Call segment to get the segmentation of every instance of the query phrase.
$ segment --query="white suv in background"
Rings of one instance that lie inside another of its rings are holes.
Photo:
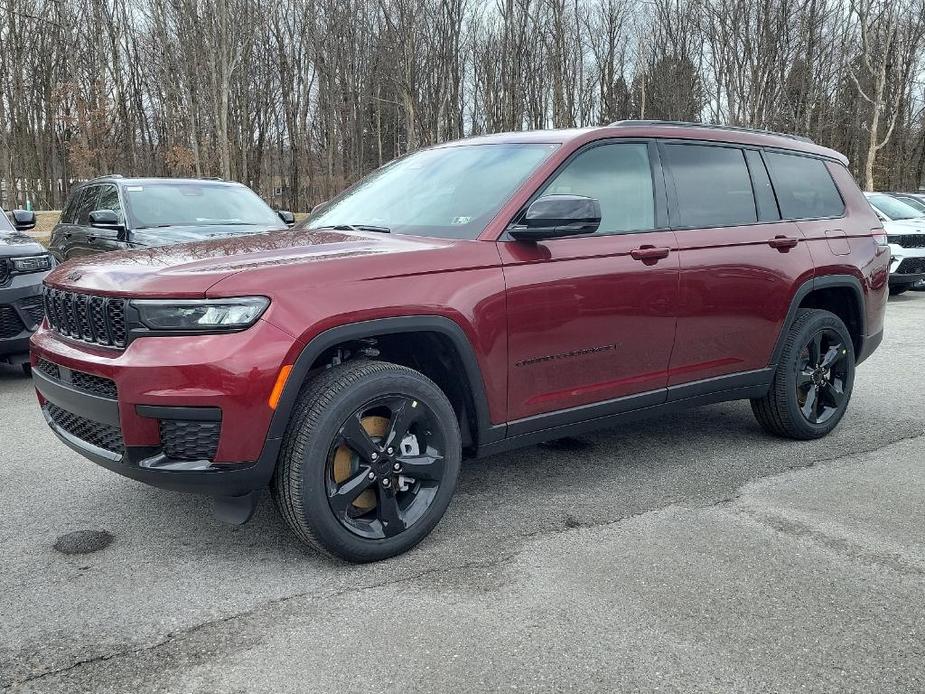
[[[889,282],[891,295],[901,294],[909,289],[925,288],[925,214],[917,209],[891,195],[884,193],[865,193],[869,203],[883,223],[888,239],[892,255]]]

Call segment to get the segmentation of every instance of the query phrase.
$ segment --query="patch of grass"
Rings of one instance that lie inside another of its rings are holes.
[[[60,218],[60,211],[36,211],[36,226],[32,233],[36,235],[45,236],[49,236],[54,226]]]

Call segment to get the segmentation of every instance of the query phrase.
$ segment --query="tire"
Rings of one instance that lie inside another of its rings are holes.
[[[908,291],[909,287],[903,286],[896,287],[889,287],[889,294],[892,296],[897,296],[903,294]]]
[[[800,440],[816,439],[826,435],[837,426],[848,406],[853,386],[855,371],[855,355],[851,336],[841,319],[828,311],[816,309],[801,309],[789,330],[769,391],[764,397],[751,400],[752,410],[757,420],[766,431],[777,436]],[[828,359],[832,360],[827,369],[825,364]]]
[[[451,404],[438,386],[418,371],[390,363],[367,360],[350,362],[325,370],[303,387],[287,430],[270,490],[280,512],[301,542],[325,554],[356,563],[378,561],[407,551],[431,533],[448,508],[457,480],[461,458],[461,442],[458,420]],[[390,439],[396,430],[408,434]]]

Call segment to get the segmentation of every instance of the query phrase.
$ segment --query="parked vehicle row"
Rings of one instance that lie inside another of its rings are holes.
[[[839,423],[849,403],[857,367],[882,340],[891,254],[882,225],[853,180],[842,155],[799,138],[734,128],[628,121],[601,128],[503,134],[449,143],[412,154],[374,172],[293,230],[77,258],[50,273],[44,298],[47,320],[32,339],[33,376],[45,420],[64,444],[114,472],[160,487],[212,494],[221,518],[244,523],[268,484],[283,517],[305,544],[351,561],[375,561],[407,550],[429,534],[450,504],[463,454],[484,455],[704,403],[749,398],[758,423],[773,434],[802,440],[824,436]],[[154,183],[124,180],[89,184],[99,190],[64,216],[73,238],[81,221],[111,223],[101,196],[118,197],[129,238],[165,224],[220,226],[239,213],[171,216],[174,210],[135,201]]]
[[[910,289],[925,287],[925,210],[925,202],[919,204],[917,196],[911,194],[865,193],[868,200],[886,230],[892,257],[890,267],[890,293],[894,295],[900,294]]]
[[[29,339],[43,319],[42,281],[53,266],[53,260],[45,248],[23,232],[35,227],[35,212],[23,210],[14,210],[8,215],[0,208],[0,362],[22,366],[28,373],[29,367]]]

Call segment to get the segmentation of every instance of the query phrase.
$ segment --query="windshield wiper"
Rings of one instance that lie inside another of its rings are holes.
[[[361,231],[385,233],[389,233],[392,231],[387,227],[363,224],[339,224],[335,225],[325,226],[313,228],[309,230],[330,229],[344,231]]]

